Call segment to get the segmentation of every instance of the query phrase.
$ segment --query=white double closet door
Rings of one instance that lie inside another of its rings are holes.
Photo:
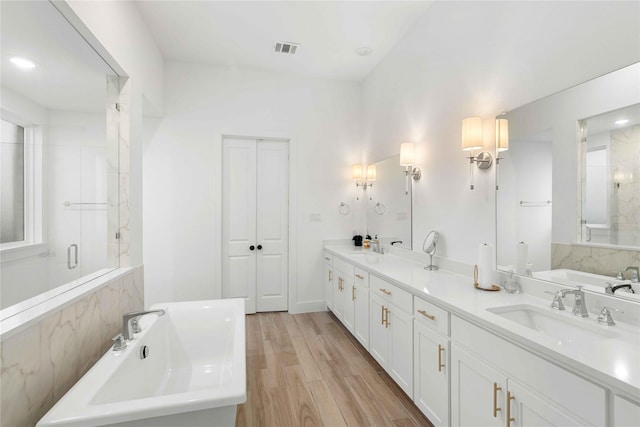
[[[270,311],[284,311],[288,308],[288,143],[284,141],[248,139],[229,137],[223,139],[223,214],[222,233],[223,241],[222,258],[222,298],[245,298],[247,313]]]

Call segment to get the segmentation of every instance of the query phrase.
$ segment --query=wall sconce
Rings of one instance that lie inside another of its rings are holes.
[[[498,153],[506,151],[509,149],[509,139],[508,124],[508,120],[503,118],[504,119],[496,119],[496,190],[500,189],[499,188],[499,181],[498,177],[499,165],[501,158]]]
[[[479,117],[471,117],[463,120],[462,123],[462,145],[461,147],[463,151],[470,151],[470,156],[468,157],[470,161],[470,189],[473,190],[475,188],[473,182],[473,165],[475,162],[479,169],[487,169],[493,164],[493,158],[489,152],[480,152],[477,157],[473,155],[473,151],[475,150],[484,148],[482,128],[482,119]]]
[[[366,192],[367,188],[373,188],[373,183],[376,179],[376,165],[370,165],[366,166],[358,164],[354,164],[352,167],[352,179],[356,181],[356,199],[359,200],[358,192],[358,188],[361,187],[363,192]],[[363,171],[366,171],[366,174],[363,174]]]
[[[414,180],[419,180],[421,176],[421,172],[420,168],[413,168],[414,160],[414,143],[402,143],[400,153],[400,166],[404,167],[405,181],[405,194],[408,194],[409,188],[409,176],[413,177]]]

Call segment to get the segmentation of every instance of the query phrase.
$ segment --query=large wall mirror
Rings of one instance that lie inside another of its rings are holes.
[[[114,72],[50,2],[1,2],[1,54],[2,66],[0,107],[1,129],[0,154],[1,168],[0,319],[5,319],[37,304],[105,273],[118,266],[117,241],[112,233],[117,227],[118,181],[118,124],[107,124],[107,101],[119,79]]]
[[[640,301],[640,288],[637,282],[637,269],[640,265],[640,106],[640,63],[630,66],[513,110],[498,118],[509,119],[509,149],[499,153],[497,204],[497,265],[499,270],[515,269],[516,273],[567,285],[582,285],[590,291],[609,294]]]
[[[405,175],[400,165],[400,156],[396,155],[375,163],[376,177],[372,187],[367,190],[366,199],[366,210],[367,232],[372,236],[377,235],[384,242],[389,244],[393,241],[395,246],[411,250],[412,246],[412,197],[411,178],[407,185]]]

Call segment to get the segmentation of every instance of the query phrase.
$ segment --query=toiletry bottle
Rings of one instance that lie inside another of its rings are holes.
[[[504,288],[505,292],[510,293],[520,293],[520,288],[517,277],[515,275],[515,270],[513,266],[508,266],[508,273],[507,278],[504,283]]]

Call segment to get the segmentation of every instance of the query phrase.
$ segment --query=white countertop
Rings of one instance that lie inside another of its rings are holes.
[[[421,298],[438,305],[456,315],[493,332],[504,338],[569,370],[637,398],[640,394],[640,328],[620,322],[610,327],[597,324],[595,314],[591,313],[589,318],[575,318],[569,309],[563,312],[553,312],[568,318],[590,323],[606,332],[606,336],[596,341],[590,340],[585,342],[559,343],[553,338],[502,317],[487,310],[488,308],[524,304],[549,309],[552,296],[546,299],[524,294],[509,294],[505,292],[487,292],[474,289],[471,278],[444,270],[426,271],[424,265],[390,254],[381,255],[379,263],[369,264],[354,246],[326,246],[325,250]]]

